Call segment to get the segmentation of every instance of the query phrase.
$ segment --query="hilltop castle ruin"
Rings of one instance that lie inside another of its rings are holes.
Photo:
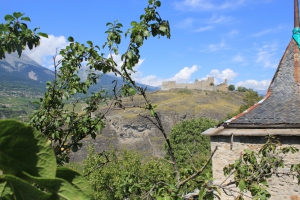
[[[179,88],[194,89],[205,90],[214,91],[219,90],[224,91],[228,91],[228,86],[227,79],[225,79],[224,83],[217,85],[214,84],[214,77],[209,77],[205,80],[200,80],[200,82],[197,78],[194,83],[176,83],[176,81],[168,81],[162,82],[161,90],[167,91],[165,90],[167,90]]]

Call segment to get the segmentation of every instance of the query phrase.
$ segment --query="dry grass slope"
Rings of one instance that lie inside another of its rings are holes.
[[[177,90],[165,91],[158,91],[148,94],[149,100],[154,104],[158,105],[156,111],[160,116],[165,129],[168,133],[174,125],[183,120],[202,117],[210,118],[218,121],[227,116],[227,114],[237,111],[240,106],[245,103],[242,100],[244,93],[236,92],[218,92],[194,90],[178,89]],[[71,154],[71,161],[81,161],[86,155],[85,147],[90,141],[94,144],[97,151],[109,150],[111,144],[117,149],[122,149],[124,148],[139,151],[149,155],[162,156],[164,155],[163,149],[164,139],[158,129],[146,119],[137,115],[140,114],[149,116],[150,113],[144,109],[136,108],[129,108],[125,110],[114,110],[110,111],[107,117],[107,122],[106,126],[100,135],[97,136],[96,141],[89,138],[85,139],[83,143],[83,148],[75,154]],[[130,98],[123,99],[124,103],[129,106],[143,106],[144,104],[142,97],[135,96],[131,102]]]

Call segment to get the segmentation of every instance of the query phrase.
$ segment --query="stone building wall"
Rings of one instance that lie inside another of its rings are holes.
[[[223,172],[224,166],[234,163],[235,159],[236,161],[244,151],[244,149],[259,150],[266,140],[264,136],[234,136],[232,139],[231,136],[211,136],[211,149],[213,150],[217,145],[218,148],[212,160],[213,166],[213,176],[215,180],[213,184],[218,184],[222,183],[225,179]],[[267,190],[271,193],[271,200],[300,200],[300,187],[297,183],[297,180],[287,176],[279,177],[272,176],[272,178],[267,180],[270,186]],[[294,136],[287,137],[279,137],[281,142],[283,146],[290,145],[300,148],[300,137]],[[294,154],[289,154],[285,159],[286,168],[279,170],[289,171],[289,166],[300,162],[300,158],[299,153]],[[234,197],[228,196],[223,192],[221,198],[223,200],[234,200]],[[231,177],[225,182],[228,183],[231,179],[233,182],[234,178]],[[233,184],[233,190],[240,191]]]
[[[214,91],[219,90],[226,91],[228,90],[227,81],[225,78],[225,82],[220,84],[220,85],[215,86],[214,83],[214,77],[209,77],[205,80],[202,80],[200,81],[196,79],[194,83],[177,83],[174,81],[166,81],[162,83],[161,90],[180,89],[185,89],[183,88],[190,89],[194,89],[205,90]]]

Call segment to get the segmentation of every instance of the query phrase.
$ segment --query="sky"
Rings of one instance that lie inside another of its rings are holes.
[[[162,18],[169,21],[171,29],[171,40],[164,37],[158,38],[149,38],[140,49],[141,56],[139,64],[135,68],[136,72],[133,76],[136,81],[153,86],[160,86],[162,82],[171,80],[183,83],[192,83],[196,79],[201,80],[209,76],[215,78],[215,84],[223,83],[224,79],[228,79],[228,83],[253,89],[257,91],[263,91],[267,90],[285,50],[292,37],[294,14],[293,0],[161,0],[162,5],[158,10]],[[147,5],[148,0],[116,0],[110,1],[102,0],[1,0],[0,23],[4,23],[4,15],[20,11],[30,18],[29,28],[40,27],[40,31],[49,34],[49,39],[42,38],[40,46],[32,51],[26,50],[25,53],[44,67],[53,69],[53,57],[57,49],[63,48],[68,44],[67,38],[72,35],[76,41],[84,43],[90,39],[95,44],[102,46],[106,40],[106,23],[117,21],[123,24],[124,32],[130,27],[130,21],[137,21]],[[123,35],[120,47],[120,53],[124,52],[128,45],[128,40]],[[121,64],[120,56],[114,55],[117,63]],[[101,52],[108,56],[108,50],[101,50]]]

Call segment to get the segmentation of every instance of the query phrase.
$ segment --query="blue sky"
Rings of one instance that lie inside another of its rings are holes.
[[[154,86],[159,86],[163,80],[175,80],[179,82],[192,82],[196,79],[202,79],[208,76],[214,76],[216,84],[221,83],[226,77],[229,83],[258,90],[266,90],[275,72],[279,62],[292,36],[293,22],[293,0],[162,0],[162,7],[158,10],[162,18],[169,20],[171,28],[171,39],[161,38],[149,38],[141,49],[141,59],[139,64],[136,68],[137,72],[134,77],[137,81]],[[39,26],[41,32],[49,33],[49,39],[43,39],[40,47],[32,51],[25,51],[29,56],[48,69],[53,67],[51,58],[55,53],[55,49],[64,47],[67,43],[68,36],[73,36],[75,40],[83,43],[90,39],[95,44],[102,46],[106,39],[106,23],[117,20],[124,24],[124,33],[132,20],[138,21],[139,17],[143,12],[143,8],[147,6],[147,0],[117,0],[111,1],[95,0],[1,0],[1,16],[12,13],[16,11],[26,13],[24,14],[32,19],[28,27],[33,28]],[[129,42],[123,38],[123,43],[120,47],[120,52],[123,53]],[[121,62],[120,57],[115,56],[117,63]],[[2,17],[1,23],[5,20]]]

